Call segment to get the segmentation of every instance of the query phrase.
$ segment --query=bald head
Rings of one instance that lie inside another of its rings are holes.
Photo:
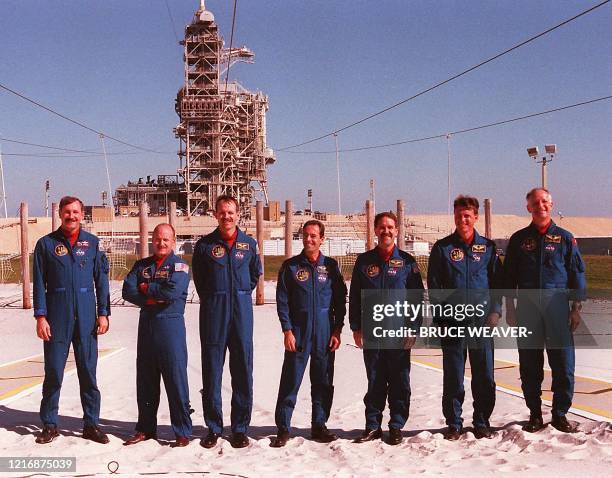
[[[172,253],[176,244],[176,237],[174,227],[167,223],[161,223],[156,226],[154,230],[152,239],[154,255],[159,259],[166,257]]]

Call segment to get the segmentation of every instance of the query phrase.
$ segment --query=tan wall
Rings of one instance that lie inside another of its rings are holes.
[[[577,237],[612,236],[612,218],[598,217],[567,217],[562,219],[554,218],[557,224],[573,233]],[[453,227],[446,214],[435,215],[407,215],[408,224],[415,223],[415,227],[409,227],[408,232],[429,241],[434,241],[446,235]],[[137,236],[139,229],[139,217],[118,217],[112,222],[97,222],[86,224],[86,229],[95,234],[108,233],[112,230],[116,233],[121,233]],[[20,238],[19,218],[0,219],[0,254],[19,254]],[[210,216],[183,217],[179,216],[176,221],[178,234],[184,236],[200,236],[212,232],[218,223]],[[529,224],[530,220],[529,216],[494,214],[492,218],[492,227],[493,237],[497,239],[507,238],[517,230]],[[37,240],[51,231],[51,217],[30,218],[29,229],[29,249],[32,253]],[[327,224],[331,237],[338,235],[342,236],[365,235],[365,229],[356,225],[364,226],[362,217],[354,216],[355,223],[346,220],[342,229],[335,222]],[[266,222],[265,238],[270,238],[273,230],[276,236],[284,226],[284,221]],[[167,216],[149,217],[149,231],[151,232],[156,225],[167,220]],[[255,236],[255,221],[248,221],[240,226],[249,235]],[[294,217],[294,231],[297,231],[306,218],[298,216]],[[476,228],[484,234],[484,214],[481,215]]]

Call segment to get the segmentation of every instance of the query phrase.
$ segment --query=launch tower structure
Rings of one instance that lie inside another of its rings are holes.
[[[249,217],[254,200],[261,196],[268,204],[267,181],[267,166],[275,162],[274,152],[266,146],[266,113],[268,109],[268,98],[261,92],[251,93],[236,82],[223,82],[222,75],[237,61],[253,63],[254,54],[246,47],[229,49],[225,47],[212,13],[206,10],[204,0],[200,0],[200,5],[191,23],[185,27],[185,38],[181,43],[184,47],[184,84],[177,94],[175,108],[180,120],[174,134],[179,140],[179,175],[183,178],[187,197],[186,206],[188,215],[201,215],[213,210],[218,196],[228,194],[238,199],[243,216]]]

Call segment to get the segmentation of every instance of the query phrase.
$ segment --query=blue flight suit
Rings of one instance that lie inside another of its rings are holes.
[[[59,399],[66,361],[72,342],[80,388],[80,396],[83,409],[85,426],[97,426],[99,422],[100,394],[96,381],[97,351],[97,316],[110,316],[109,265],[106,256],[99,248],[99,241],[97,237],[80,229],[74,248],[59,229],[37,240],[34,253],[33,278],[34,316],[46,316],[51,330],[50,340],[44,342],[45,375],[39,416],[45,426],[57,427]]]
[[[136,431],[155,436],[157,425],[157,414],[160,397],[160,378],[163,378],[169,404],[172,429],[177,437],[189,437],[192,433],[192,426],[187,373],[188,357],[184,313],[189,283],[189,266],[172,252],[157,268],[157,258],[153,256],[137,261],[124,280],[122,295],[124,299],[140,307],[137,349],[137,387],[138,419]],[[140,291],[139,286],[144,283],[148,285],[145,294]]]
[[[200,300],[200,332],[203,386],[202,397],[205,422],[210,432],[222,434],[223,418],[221,390],[223,368],[227,348],[230,354],[229,365],[232,380],[231,425],[232,433],[246,433],[250,422],[253,398],[253,318],[252,293],[262,272],[261,262],[258,254],[256,241],[238,229],[237,237],[231,248],[223,241],[218,228],[196,242],[193,259],[193,277]]]
[[[291,330],[296,340],[296,352],[285,351],[275,415],[276,426],[282,430],[289,430],[292,415],[296,404],[297,396],[309,358],[311,358],[310,371],[312,411],[312,427],[324,426],[329,417],[334,393],[333,381],[335,352],[330,351],[329,344],[333,332],[342,330],[346,309],[346,301],[347,289],[337,262],[333,259],[320,254],[316,263],[312,264],[303,252],[285,261],[279,271],[276,294],[277,310],[283,332]]]
[[[506,253],[504,264],[505,289],[529,289],[533,291],[518,292],[517,317],[519,325],[527,327],[532,333],[526,340],[518,340],[521,384],[527,407],[533,416],[541,416],[541,385],[543,380],[544,350],[545,346],[552,375],[552,413],[554,417],[564,417],[571,406],[574,387],[575,353],[572,334],[569,324],[569,300],[586,300],[585,266],[572,233],[561,228],[552,221],[543,235],[533,223],[513,234],[510,239]]]
[[[484,326],[488,315],[493,312],[501,314],[501,295],[497,293],[490,294],[488,290],[501,288],[501,265],[494,242],[482,236],[475,230],[472,244],[467,245],[456,232],[436,242],[432,248],[429,259],[427,281],[430,292],[430,300],[435,303],[436,290],[447,289],[456,289],[458,293],[452,294],[448,303],[452,303],[454,299],[460,298],[458,303],[481,304],[484,312],[482,316],[465,324],[471,326]],[[462,406],[465,395],[464,384],[465,364],[468,353],[471,367],[471,384],[474,403],[473,423],[475,427],[490,427],[489,420],[495,404],[496,385],[494,379],[494,346],[492,337],[446,337],[441,339],[443,358],[443,386],[442,407],[447,426],[462,430]],[[445,321],[436,316],[435,321],[442,327],[460,327],[463,323],[453,319]]]
[[[388,397],[390,413],[389,428],[402,429],[408,419],[411,392],[410,385],[410,350],[402,349],[389,350],[375,349],[364,349],[363,353],[368,382],[368,390],[364,397],[366,429],[375,430],[381,427],[383,410]],[[360,331],[362,327],[361,320],[361,290],[366,289],[423,289],[423,283],[415,257],[395,247],[388,261],[383,261],[378,252],[378,248],[363,253],[358,256],[353,270],[349,298],[349,323],[352,331]]]

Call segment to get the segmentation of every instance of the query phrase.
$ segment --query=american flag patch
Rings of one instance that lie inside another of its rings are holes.
[[[176,262],[175,265],[175,272],[183,272],[188,273],[189,271],[189,267],[188,265],[184,263]]]

